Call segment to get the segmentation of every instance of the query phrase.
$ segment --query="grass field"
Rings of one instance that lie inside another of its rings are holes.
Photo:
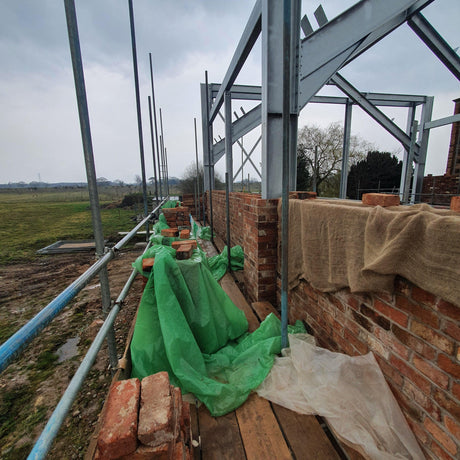
[[[63,191],[55,190],[25,191],[10,191],[0,193],[0,264],[22,261],[36,257],[37,250],[62,239],[88,239],[93,238],[91,219],[91,214],[87,192],[76,189]],[[100,208],[104,234],[104,238],[115,239],[118,231],[126,231],[132,229],[135,224],[129,219],[140,212],[134,209],[118,208],[108,209]],[[122,191],[116,191],[111,193],[100,193],[101,205],[120,200]]]

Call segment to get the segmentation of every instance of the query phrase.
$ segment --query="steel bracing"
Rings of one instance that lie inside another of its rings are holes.
[[[414,202],[422,187],[430,129],[458,121],[459,115],[432,121],[433,98],[425,95],[387,94],[359,91],[340,74],[340,70],[402,24],[407,23],[455,77],[460,80],[460,57],[420,12],[435,0],[362,0],[329,22],[321,4],[313,14],[319,27],[315,30],[306,16],[301,17],[300,2],[291,0],[290,43],[290,164],[289,181],[291,190],[295,190],[296,174],[297,124],[299,112],[309,103],[343,104],[345,108],[343,153],[340,196],[345,198],[350,131],[353,105],[357,105],[401,143],[405,151],[400,191],[401,197]],[[262,128],[262,198],[281,197],[281,154],[283,133],[281,116],[283,99],[282,87],[283,75],[283,3],[275,0],[258,0],[252,11],[222,84],[201,85],[203,145],[203,163],[207,172],[225,155],[229,178],[234,178],[231,151],[231,146],[260,124]],[[237,76],[260,34],[262,38],[262,86],[234,85]],[[378,108],[382,106],[407,107],[407,123],[405,131],[399,127]],[[227,105],[225,112],[225,138],[213,143],[212,125],[225,101]],[[235,99],[262,102],[243,115],[232,120],[231,103]],[[327,84],[333,84],[344,93],[344,97],[318,96],[318,91]],[[213,187],[213,175],[205,173],[205,191]],[[415,111],[419,105],[422,109],[416,132],[414,132]],[[250,157],[259,141],[248,153],[245,149],[245,162],[250,161],[258,172]],[[407,193],[411,176],[407,171],[412,171],[412,160],[415,166],[411,190]],[[301,30],[305,38],[300,39]]]

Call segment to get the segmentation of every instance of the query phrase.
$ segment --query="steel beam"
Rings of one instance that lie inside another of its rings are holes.
[[[385,36],[406,21],[414,14],[434,0],[388,0],[384,2],[380,0],[363,0],[358,3],[321,27],[307,37],[302,40],[301,51],[300,106],[305,106],[309,101],[335,73]]]
[[[230,90],[247,57],[252,49],[261,31],[262,0],[257,0],[238,44],[235,52],[218,93],[210,110],[209,120],[210,124],[215,118],[219,110],[223,103],[224,92]]]
[[[361,95],[362,94],[338,73],[331,77],[335,84],[349,97],[394,137],[403,144],[404,148],[410,148],[411,140],[409,136],[403,131],[390,119],[367,99]],[[418,154],[419,147],[416,143],[414,147],[414,152]]]
[[[460,81],[460,57],[428,21],[422,14],[418,12],[409,19],[408,24],[412,29],[453,74]]]
[[[208,107],[207,106],[208,100],[206,92],[206,85],[201,83],[200,87],[201,93],[202,131],[203,153],[204,188],[204,192],[210,189],[210,181],[209,168],[213,166],[212,156],[210,155],[210,151],[212,143],[212,125],[210,126],[207,122]],[[223,148],[223,153],[225,150]]]
[[[425,129],[430,129],[451,124],[458,122],[460,122],[460,114],[456,114],[451,116],[431,121],[425,123],[423,127]]]

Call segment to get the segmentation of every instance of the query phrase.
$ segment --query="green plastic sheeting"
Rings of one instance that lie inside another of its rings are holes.
[[[174,208],[181,205],[181,202],[176,200],[169,200],[161,207],[162,209],[167,208]]]
[[[161,235],[161,230],[169,228],[169,226],[166,221],[166,219],[163,213],[160,213],[158,220],[152,227],[153,236],[157,235]]]
[[[194,238],[200,238],[203,240],[207,240],[207,241],[211,240],[211,231],[210,227],[204,227],[198,226],[198,224],[193,220],[192,226],[191,231],[192,229],[192,234]]]
[[[218,416],[230,412],[243,403],[251,391],[264,380],[273,365],[274,356],[281,351],[280,321],[273,315],[269,315],[257,330],[251,334],[247,333],[248,324],[243,312],[236,307],[214,279],[206,264],[194,259],[176,261],[168,249],[160,246],[155,253],[155,263],[142,297],[131,344],[132,377],[142,378],[160,371],[167,371],[172,384],[179,386],[186,393],[192,393],[207,406],[213,416]],[[305,332],[301,324],[289,332]]]
[[[215,279],[218,280],[222,278],[225,274],[228,268],[228,255],[227,246],[225,246],[221,253],[215,256],[208,258],[208,264],[211,271]],[[242,248],[238,245],[230,249],[230,254],[231,258],[230,262],[232,271],[235,271],[244,269],[244,253]]]

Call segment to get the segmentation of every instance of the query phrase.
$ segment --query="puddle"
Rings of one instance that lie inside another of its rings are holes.
[[[80,340],[79,336],[72,338],[68,339],[56,352],[58,359],[58,363],[65,361],[77,355],[78,353],[78,344]]]

